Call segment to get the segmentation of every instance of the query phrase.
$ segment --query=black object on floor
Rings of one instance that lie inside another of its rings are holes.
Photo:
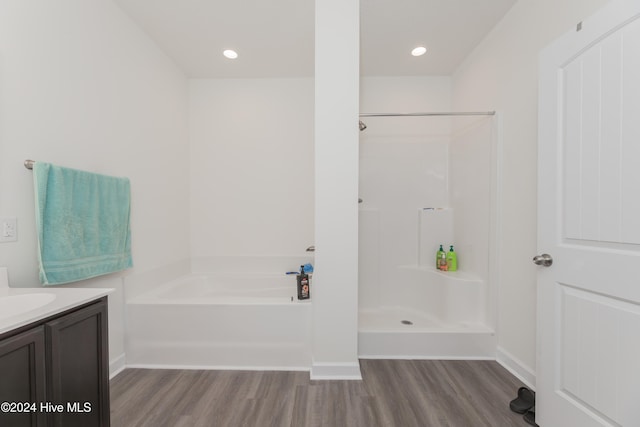
[[[535,394],[536,393],[525,387],[519,387],[517,398],[512,400],[509,406],[512,411],[521,414],[525,414],[529,410],[534,407],[535,403]]]
[[[534,427],[539,427],[537,423],[535,421],[535,407],[530,410],[527,411],[523,416],[524,421],[531,425],[536,426]]]

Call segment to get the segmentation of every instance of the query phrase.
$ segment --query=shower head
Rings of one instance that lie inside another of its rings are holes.
[[[359,129],[360,131],[364,131],[367,127],[365,123],[361,121],[359,121]]]

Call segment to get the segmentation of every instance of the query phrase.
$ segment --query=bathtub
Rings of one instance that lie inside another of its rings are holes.
[[[288,275],[281,273],[214,272],[206,274],[191,274],[164,284],[142,296],[133,300],[134,303],[169,304],[183,303],[190,304],[279,304],[292,302],[296,296],[296,280],[295,275]]]
[[[376,306],[360,307],[359,314],[358,350],[360,358],[437,359],[491,359],[495,358],[496,339],[494,331],[488,324],[485,314],[486,281],[472,274],[463,272],[441,272],[430,266],[407,265],[398,267],[392,295],[385,295],[381,303]]]
[[[284,269],[279,272],[258,272],[214,271],[197,274],[188,274],[149,289],[126,300],[126,314],[127,334],[125,346],[128,366],[135,367],[197,369],[307,370],[311,364],[310,338],[311,324],[311,301],[297,301],[295,275],[284,275]]]

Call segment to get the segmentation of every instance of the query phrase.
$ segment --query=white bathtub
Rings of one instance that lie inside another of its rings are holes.
[[[132,302],[140,304],[245,304],[276,304],[289,303],[297,299],[296,288],[296,276],[282,273],[215,272],[206,274],[191,274],[161,285],[157,288],[132,300]]]
[[[283,269],[281,273],[235,272],[212,272],[205,274],[190,274],[163,284],[127,300],[126,305],[127,338],[126,347],[127,365],[133,367],[149,367],[213,369],[307,370],[311,364],[310,338],[311,324],[311,301],[297,301],[295,275],[285,275]]]

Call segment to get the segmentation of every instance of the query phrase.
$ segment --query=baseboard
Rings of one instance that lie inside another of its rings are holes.
[[[162,369],[185,370],[222,370],[245,371],[303,371],[301,372],[309,371],[309,367],[291,366],[259,366],[231,365],[186,365],[164,364],[127,364],[125,368],[146,369]]]
[[[133,364],[127,365],[124,352],[109,363],[110,380],[127,368],[154,369],[186,369],[209,370],[246,370],[269,371],[306,371],[310,369],[297,366],[286,367],[260,366],[251,367],[245,366],[208,366],[149,364]],[[310,372],[310,380],[362,380],[359,363],[313,363]],[[535,391],[536,376],[533,371],[512,355],[500,347],[497,347],[495,360],[528,387]],[[413,356],[382,357],[361,355],[361,359],[433,359],[442,360],[442,357],[425,357],[417,358]],[[453,360],[487,360],[492,358],[479,357],[475,358],[462,357],[451,357],[444,359]]]
[[[394,355],[390,356],[386,355],[371,355],[363,354],[358,356],[359,359],[378,360],[452,360],[450,361],[463,360],[494,361],[496,357],[488,356],[458,356],[454,355],[450,356],[445,355],[443,356],[415,355],[412,354],[408,355]]]
[[[535,390],[536,378],[535,372],[521,361],[505,350],[502,347],[498,346],[496,350],[496,361],[521,381],[528,387],[533,390]]]
[[[362,380],[359,363],[318,363],[314,362],[311,367],[310,376],[310,380]]]
[[[109,376],[110,379],[114,378],[115,376],[121,372],[127,367],[126,364],[126,360],[125,353],[122,353],[121,355],[110,361],[109,368],[110,375]]]

